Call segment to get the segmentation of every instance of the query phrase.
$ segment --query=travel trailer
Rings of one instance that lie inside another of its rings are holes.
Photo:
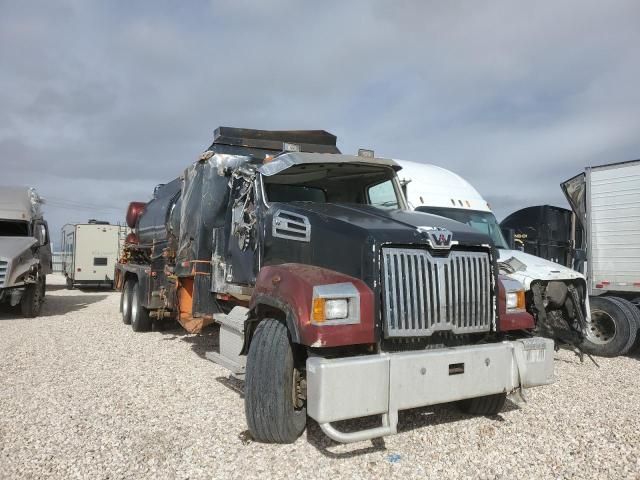
[[[113,288],[115,265],[118,259],[120,244],[120,226],[94,220],[84,224],[67,224],[62,229],[63,272],[66,278],[67,288],[72,289],[76,287],[104,287]]]

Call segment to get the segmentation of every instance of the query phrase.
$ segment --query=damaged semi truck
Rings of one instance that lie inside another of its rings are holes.
[[[137,331],[150,330],[152,323],[173,317],[192,333],[213,322],[220,325],[219,348],[210,357],[245,380],[244,394],[247,425],[254,439],[267,442],[292,442],[301,434],[310,415],[327,435],[338,442],[358,441],[397,433],[398,410],[456,401],[469,413],[494,414],[500,411],[508,393],[553,382],[553,341],[521,334],[533,325],[533,318],[512,300],[525,295],[520,283],[498,276],[495,253],[488,236],[454,220],[408,211],[396,173],[400,168],[394,161],[376,158],[367,151],[358,156],[342,155],[336,147],[336,137],[324,131],[261,131],[220,127],[210,148],[179,178],[157,188],[150,203],[131,203],[126,220],[133,231],[128,237],[123,257],[116,267],[116,286],[122,290],[121,317]],[[381,426],[354,432],[339,431],[332,422],[372,415],[381,415]]]
[[[626,353],[634,342],[628,338],[616,343],[615,353],[598,347],[588,333],[591,318],[586,280],[582,274],[574,270],[516,249],[504,237],[489,204],[471,184],[455,173],[439,166],[408,161],[397,161],[402,167],[400,178],[411,208],[420,211],[459,221],[490,236],[493,244],[497,248],[498,264],[501,272],[509,278],[519,281],[525,286],[524,308],[536,318],[536,334],[555,340],[558,346],[567,345],[578,349],[578,353],[586,352],[604,356],[611,356]]]
[[[24,317],[35,317],[39,314],[45,297],[46,283],[46,275],[52,272],[52,258],[48,227],[41,210],[42,199],[33,188],[6,186],[1,186],[0,191],[0,302],[19,307]]]

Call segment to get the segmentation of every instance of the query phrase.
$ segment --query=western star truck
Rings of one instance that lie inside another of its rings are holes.
[[[409,211],[396,174],[400,167],[392,160],[376,158],[367,150],[356,156],[339,154],[335,136],[323,131],[261,131],[219,127],[212,144],[182,176],[157,188],[151,202],[130,204],[126,219],[133,231],[128,237],[123,257],[116,267],[116,285],[121,291],[122,320],[136,331],[150,330],[154,322],[173,317],[192,333],[213,322],[219,325],[219,348],[210,357],[244,379],[245,417],[253,439],[266,442],[293,442],[302,432],[310,415],[329,437],[343,443],[395,434],[399,410],[458,400],[469,413],[494,414],[502,409],[507,393],[553,382],[553,341],[530,335],[534,319],[523,309],[524,290],[519,282],[498,275],[496,254],[487,235],[454,220]],[[381,415],[381,426],[354,432],[340,431],[332,422],[372,415]]]
[[[570,345],[588,353],[611,356],[612,352],[600,348],[589,334],[591,318],[586,280],[581,273],[553,262],[526,253],[513,247],[504,237],[489,204],[471,184],[455,173],[438,166],[407,161],[397,161],[403,168],[399,174],[410,205],[413,209],[459,221],[488,235],[497,249],[498,260],[501,271],[510,278],[520,281],[526,288],[525,300],[526,310],[536,318],[536,334],[556,340],[558,345]],[[615,355],[626,353],[634,343],[627,338],[619,338],[621,344]]]
[[[52,272],[52,257],[47,224],[44,220],[41,209],[42,200],[34,189],[25,187],[0,186],[0,302],[8,303],[11,307],[19,305],[22,313],[25,317],[35,317],[39,314],[44,301],[46,286],[46,275]]]

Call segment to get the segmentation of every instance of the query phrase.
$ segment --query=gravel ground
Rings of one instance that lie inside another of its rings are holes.
[[[215,330],[203,335],[186,335],[179,329],[137,335],[121,322],[118,312],[119,296],[116,292],[64,290],[61,277],[50,276],[48,297],[41,317],[26,320],[6,311],[0,314],[0,478],[259,478],[277,477],[310,478],[367,478],[388,476],[434,478],[640,478],[640,360],[638,356],[599,360],[600,369],[568,352],[556,353],[556,385],[530,390],[527,403],[508,403],[504,413],[492,418],[467,416],[448,405],[401,412],[398,436],[344,446],[327,439],[314,422],[294,445],[264,445],[247,440],[240,381],[231,380],[226,371],[203,357],[216,338]],[[349,422],[342,428],[361,428],[363,421]]]

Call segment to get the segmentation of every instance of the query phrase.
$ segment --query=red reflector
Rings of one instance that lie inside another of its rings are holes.
[[[610,282],[608,281],[602,281],[602,284],[605,285],[610,285]]]
[[[640,287],[640,282],[634,282],[633,285],[637,287]]]
[[[595,288],[601,289],[599,288],[603,288],[603,284],[597,284],[596,283]]]
[[[81,272],[81,268],[77,268],[77,271],[80,272]]]

